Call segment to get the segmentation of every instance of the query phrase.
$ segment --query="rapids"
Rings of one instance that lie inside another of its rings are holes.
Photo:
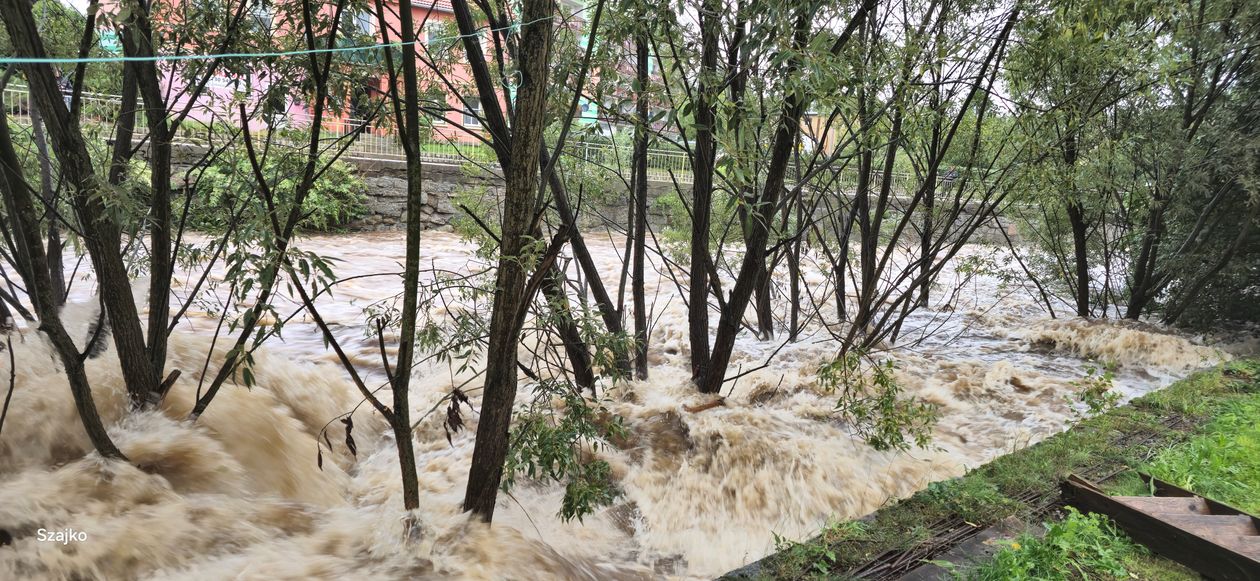
[[[1062,430],[1076,417],[1072,396],[1090,361],[1116,361],[1115,387],[1125,400],[1162,387],[1195,368],[1230,357],[1202,340],[1143,324],[1047,319],[1022,290],[947,269],[939,284],[962,289],[955,297],[942,295],[908,322],[906,336],[927,335],[918,346],[890,351],[906,392],[941,406],[932,446],[903,453],[873,451],[832,414],[836,396],[822,392],[812,372],[835,352],[835,342],[816,325],[795,344],[740,335],[731,367],[750,371],[727,388],[726,405],[693,414],[683,407],[707,401],[689,385],[686,309],[672,280],[649,273],[647,292],[651,312],[650,380],[606,386],[600,396],[631,430],[625,441],[600,450],[624,494],[614,504],[578,522],[563,523],[556,517],[563,491],[558,485],[524,481],[501,499],[493,528],[469,521],[459,510],[473,446],[476,414],[464,415],[470,427],[448,441],[438,413],[425,416],[414,430],[422,502],[410,537],[405,537],[397,458],[391,434],[366,405],[353,415],[359,455],[350,456],[333,429],[333,446],[317,467],[316,440],[325,423],[359,403],[357,394],[311,324],[299,316],[257,355],[255,387],[228,384],[196,424],[187,421],[225,292],[222,268],[211,274],[208,299],[198,301],[172,337],[168,368],[184,371],[160,411],[127,414],[125,389],[113,352],[87,362],[96,402],[115,441],[134,464],[106,462],[90,451],[55,356],[45,340],[27,328],[10,334],[12,357],[0,356],[0,379],[14,374],[16,388],[0,440],[0,525],[13,539],[0,547],[0,578],[310,579],[317,578],[616,579],[713,577],[773,551],[774,537],[805,538],[829,520],[859,517],[889,502]],[[375,339],[364,332],[364,308],[400,292],[398,276],[349,279],[317,303],[373,386],[383,381]],[[404,251],[401,233],[305,237],[300,248],[333,258],[338,277],[397,272]],[[422,250],[424,266],[464,273],[483,264],[469,244],[450,233],[425,233]],[[473,377],[442,365],[424,364],[413,371],[413,419],[430,411],[451,386]],[[96,316],[90,277],[80,272],[63,318],[78,338]],[[621,261],[615,243],[590,241],[607,283],[615,290]],[[64,545],[38,541],[37,532],[70,529],[86,533],[87,540]],[[182,300],[193,282],[187,273],[176,282],[173,302]],[[806,269],[812,284],[822,285],[822,273]]]

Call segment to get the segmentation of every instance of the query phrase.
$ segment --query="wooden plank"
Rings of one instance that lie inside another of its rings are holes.
[[[1243,536],[1254,536],[1259,533],[1247,515],[1193,515],[1171,514],[1151,514],[1161,520],[1182,529],[1205,538]]]
[[[1205,500],[1199,497],[1177,498],[1141,496],[1137,497],[1127,496],[1115,496],[1114,499],[1134,508],[1151,514],[1158,513],[1181,514],[1191,515],[1195,514],[1202,515],[1208,515],[1213,514],[1210,507]]]
[[[1260,536],[1237,536],[1232,538],[1218,539],[1218,543],[1229,548],[1234,551],[1252,558],[1260,560]]]
[[[1116,501],[1088,482],[1072,475],[1063,484],[1066,501],[1082,511],[1101,513],[1110,517],[1135,540],[1162,555],[1187,566],[1206,576],[1219,581],[1260,581],[1260,561],[1193,534],[1132,507]]]
[[[1202,498],[1207,503],[1213,514],[1235,514],[1251,516],[1254,522],[1260,527],[1260,522],[1255,517],[1224,503],[1200,496],[1190,491],[1183,489],[1172,484],[1155,478],[1145,473],[1138,473],[1141,479],[1154,489],[1156,497],[1195,497]]]

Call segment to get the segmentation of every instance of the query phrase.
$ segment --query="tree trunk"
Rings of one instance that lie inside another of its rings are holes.
[[[166,105],[162,93],[161,78],[154,61],[132,62],[136,82],[145,104],[144,110],[149,132],[149,158],[151,195],[149,220],[150,248],[149,290],[148,295],[149,307],[147,341],[147,353],[156,385],[161,383],[166,356],[169,320],[171,279],[173,274],[171,200],[171,154],[170,131]],[[155,55],[146,1],[130,10],[121,35],[125,51],[129,56],[147,58]],[[143,394],[133,394],[133,401],[138,395],[143,398],[139,403],[146,406],[156,406],[161,395],[156,389]]]
[[[565,275],[559,267],[553,267],[543,280],[540,289],[557,319],[555,323],[574,374],[574,382],[579,389],[590,389],[592,396],[596,395],[595,378],[588,346],[582,336],[580,330],[573,319],[571,306],[564,287]],[[541,239],[540,231],[536,238]]]
[[[804,199],[798,199],[795,210],[797,234],[796,238],[791,244],[787,257],[790,282],[789,289],[790,312],[789,317],[789,342],[796,342],[801,330],[800,314],[801,310],[801,280],[800,263],[804,238],[806,237],[805,222]]]
[[[40,190],[46,217],[47,243],[46,255],[48,263],[49,275],[53,290],[53,297],[57,306],[64,305],[66,298],[66,287],[63,256],[63,245],[60,234],[60,216],[54,188],[50,154],[44,129],[42,116],[37,105],[32,102],[30,109],[33,139],[37,151],[40,179]]]
[[[647,94],[649,58],[646,32],[639,32],[636,36],[636,74],[638,89],[636,96],[636,121],[634,137],[633,170],[634,229],[633,234],[632,298],[634,315],[634,328],[635,346],[634,363],[635,377],[640,380],[648,379],[648,333],[645,291],[645,262],[647,214],[647,161],[649,112]],[[644,26],[643,18],[639,18],[639,26]]]
[[[788,164],[800,130],[800,119],[806,105],[805,99],[793,91],[785,99],[782,111],[777,123],[763,192],[757,199],[746,236],[746,249],[737,278],[725,308],[721,314],[705,381],[699,385],[702,393],[719,394],[745,311],[755,289],[763,283],[762,279],[766,272],[765,263],[771,223],[785,180]],[[812,11],[800,8],[794,27],[794,49],[799,53],[807,43]],[[783,78],[792,79],[801,65],[801,57],[793,56]]]
[[[1078,317],[1090,317],[1090,284],[1088,264],[1087,241],[1088,224],[1085,217],[1085,209],[1078,203],[1074,201],[1068,204],[1067,212],[1071,226],[1074,252],[1076,309]]]
[[[523,0],[522,25],[516,59],[520,82],[517,91],[508,163],[503,169],[505,177],[504,208],[499,262],[491,320],[485,385],[472,462],[463,506],[485,522],[492,521],[509,444],[508,435],[517,386],[517,346],[527,301],[525,290],[528,275],[524,267],[536,197],[541,144],[545,122],[547,77],[551,48],[554,6],[550,0]],[[498,103],[486,103],[483,95],[483,110]],[[456,4],[465,4],[464,0],[456,0]]]
[[[755,311],[758,325],[758,335],[760,339],[765,340],[773,339],[774,333],[774,326],[773,309],[771,301],[771,283],[771,273],[767,260],[762,263],[761,272],[758,277],[760,282],[756,288],[754,294]]]
[[[939,158],[944,153],[940,149],[942,122],[941,116],[943,115],[939,71],[939,62],[934,70],[937,74],[935,78],[937,83],[933,91],[931,99],[933,122],[929,146],[928,170],[926,177],[926,190],[924,194],[924,204],[922,230],[920,237],[920,275],[924,280],[920,290],[917,305],[924,308],[929,304],[931,288],[931,261],[927,258],[932,255],[932,245],[933,223],[938,182]],[[947,179],[947,183],[952,187],[953,181]]]
[[[398,467],[402,477],[402,501],[404,509],[413,510],[420,508],[420,486],[416,472],[416,455],[412,445],[411,424],[411,375],[412,361],[416,356],[416,322],[420,288],[420,256],[421,220],[425,196],[423,185],[423,166],[420,160],[420,90],[416,68],[416,25],[410,9],[398,11],[403,47],[402,69],[403,79],[403,109],[401,113],[407,154],[407,255],[404,259],[402,324],[398,342],[398,357],[390,387],[393,394],[393,414],[389,417],[398,449]],[[378,0],[377,8],[382,30],[386,30],[383,9]]]
[[[599,270],[592,257],[576,222],[576,215],[568,200],[567,191],[558,173],[553,171],[548,177],[548,184],[553,195],[553,201],[563,227],[568,229],[570,246],[574,256],[586,277],[586,281],[594,297],[597,308],[608,332],[615,335],[624,332],[619,306],[614,304],[600,276]],[[615,364],[620,372],[629,375],[630,369],[630,356],[626,353],[617,353]],[[544,148],[540,148],[540,162],[545,168],[550,162],[550,156]]]
[[[1090,293],[1087,238],[1089,225],[1084,207],[1074,195],[1068,202],[1066,209],[1072,233],[1074,260],[1074,286],[1077,316],[1090,317]],[[1064,139],[1063,154],[1065,165],[1071,170],[1075,168],[1078,155],[1078,146],[1075,132],[1069,132]]]
[[[45,255],[39,230],[39,218],[27,184],[21,175],[20,164],[12,143],[4,106],[0,106],[0,183],[8,194],[6,204],[11,213],[22,226],[19,232],[22,238],[13,242],[24,247],[30,260],[30,271],[28,293],[37,309],[40,331],[47,335],[56,350],[64,368],[79,417],[93,447],[104,458],[127,459],[111,440],[100,418],[83,365],[83,359],[61,322],[49,273],[49,265]],[[8,24],[15,19],[12,3],[0,3],[0,13]],[[10,34],[18,38],[14,31],[15,26],[10,26]]]
[[[689,271],[688,319],[691,350],[692,380],[698,385],[708,385],[710,366],[708,294],[709,284],[707,265],[710,259],[709,245],[712,195],[716,153],[715,128],[715,112],[716,88],[721,85],[717,70],[719,28],[721,24],[720,3],[716,0],[703,0],[700,10],[701,66],[696,94],[695,119],[696,128],[693,170],[691,247]]]

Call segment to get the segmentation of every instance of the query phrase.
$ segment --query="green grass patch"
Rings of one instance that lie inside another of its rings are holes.
[[[1260,513],[1260,394],[1253,394],[1242,398],[1225,402],[1198,434],[1187,441],[1164,450],[1140,469],[1147,474],[1252,514]],[[1113,494],[1150,494],[1135,475],[1128,475],[1111,490]],[[1226,376],[1253,378],[1260,376],[1260,365],[1244,362],[1226,368]]]
[[[1169,580],[1198,578],[1190,572],[1171,563],[1161,563],[1144,547],[1133,542],[1107,518],[1097,514],[1083,514],[1070,507],[1064,519],[1047,525],[1043,537],[1025,534],[1009,542],[988,562],[970,569],[959,569],[948,563],[941,563],[947,570],[951,570],[956,578],[971,581],[1004,581],[1025,580],[1066,581],[1070,579],[1152,579]]]
[[[1260,427],[1254,425],[1260,409],[1260,361],[1243,361],[1199,372],[1166,388],[1089,419],[1038,444],[1003,456],[957,479],[935,483],[911,497],[883,509],[854,525],[832,524],[817,537],[801,543],[779,539],[778,552],[762,561],[753,578],[766,579],[834,578],[884,552],[914,546],[930,536],[930,526],[946,518],[960,518],[978,526],[990,525],[1011,516],[1034,523],[1034,508],[1016,499],[1035,494],[1057,494],[1060,482],[1070,473],[1142,469],[1180,485],[1188,482],[1175,476],[1178,468],[1201,462],[1189,487],[1211,495],[1222,489],[1222,500],[1239,498],[1223,494],[1247,495],[1255,503],[1257,490],[1237,483],[1257,473]],[[1176,579],[1185,574],[1184,569],[1140,550],[1126,551],[1118,557],[1128,578]],[[1212,430],[1231,430],[1238,434],[1222,447]],[[1165,419],[1180,415],[1187,420],[1176,428],[1165,426]],[[1083,530],[1062,534],[1085,535]],[[1241,509],[1248,503],[1234,500]]]

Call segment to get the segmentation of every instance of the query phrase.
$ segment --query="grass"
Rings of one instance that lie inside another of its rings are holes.
[[[1018,499],[1055,494],[1068,473],[1113,472],[1117,470],[1150,470],[1154,475],[1208,494],[1246,510],[1257,498],[1260,429],[1252,421],[1260,411],[1260,360],[1235,362],[1197,373],[1166,388],[1089,419],[1034,446],[1008,454],[960,478],[937,483],[858,522],[830,524],[818,537],[804,542],[780,540],[777,553],[763,560],[751,578],[764,579],[843,578],[843,573],[888,550],[909,548],[929,538],[932,523],[957,517],[982,528],[1012,516],[1034,525],[1041,521],[1034,507]],[[1194,578],[1180,566],[1114,540],[1111,545],[1127,574],[1119,578],[1160,579]],[[1100,524],[1098,533],[1076,529],[1056,535],[1053,523],[1046,533],[1062,546],[1064,536],[1100,543],[1117,535]],[[1183,416],[1187,421],[1176,429],[1165,426],[1165,418]],[[999,553],[999,558],[1019,562],[1012,545]],[[1075,558],[1069,553],[1063,556],[1069,567]],[[1090,574],[1088,579],[1112,577],[1105,574]],[[1081,577],[1087,569],[1083,568],[1068,577]],[[1075,521],[1061,527],[1086,526]],[[1042,578],[1013,576],[976,578]],[[1120,478],[1120,487],[1131,480]]]
[[[1083,514],[1069,507],[1064,519],[1046,525],[1045,534],[1039,537],[1027,533],[1008,543],[988,562],[973,568],[960,570],[949,564],[944,564],[958,578],[973,581],[1002,581],[1025,580],[1065,581],[1071,579],[1157,579],[1161,580],[1196,579],[1193,573],[1169,563],[1161,563],[1146,549],[1130,540],[1108,518],[1095,514]]]
[[[1143,467],[1143,471],[1157,478],[1187,489],[1253,514],[1260,513],[1260,420],[1260,395],[1226,403],[1221,413],[1205,426],[1203,432],[1184,443],[1165,450]],[[1135,476],[1131,475],[1116,486],[1112,494],[1148,494],[1145,488]]]

